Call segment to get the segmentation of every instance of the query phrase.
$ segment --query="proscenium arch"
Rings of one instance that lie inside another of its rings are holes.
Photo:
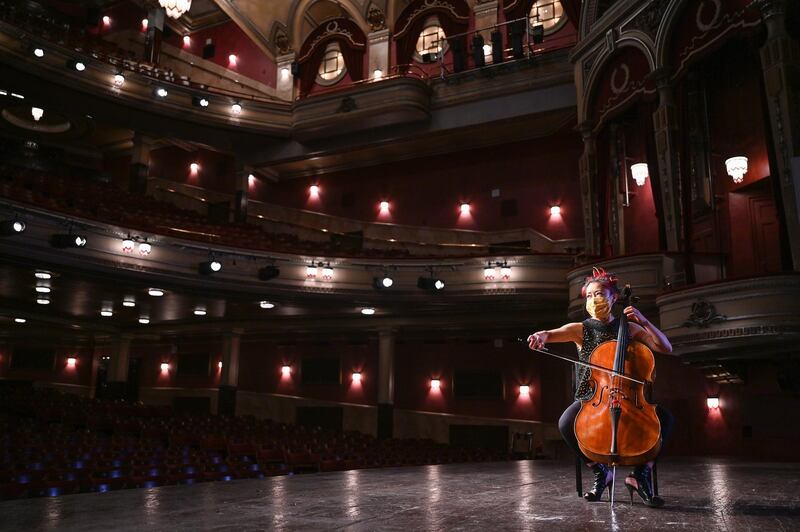
[[[294,0],[292,7],[290,8],[288,21],[287,25],[290,31],[290,40],[292,49],[299,51],[302,46],[303,42],[301,34],[304,12],[314,4],[322,0]],[[323,0],[338,4],[347,12],[350,17],[361,29],[365,35],[369,33],[370,28],[359,6],[355,4],[353,0]]]
[[[666,9],[660,25],[657,32],[655,46],[655,52],[656,64],[658,68],[675,66],[666,64],[670,45],[671,45],[671,31],[676,23],[679,15],[685,6],[689,3],[688,0],[672,0]]]
[[[634,36],[624,36],[615,44],[615,48],[612,52],[606,46],[599,54],[596,61],[591,70],[585,85],[586,89],[583,95],[582,106],[579,112],[579,123],[585,120],[589,117],[590,105],[593,101],[593,93],[596,88],[596,82],[603,70],[620,50],[627,47],[634,48],[644,55],[651,73],[655,68],[655,61],[653,53],[646,43]]]

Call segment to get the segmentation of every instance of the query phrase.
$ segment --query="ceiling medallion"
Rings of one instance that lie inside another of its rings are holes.
[[[191,0],[159,0],[159,4],[164,8],[168,16],[175,19],[179,18],[191,8]]]

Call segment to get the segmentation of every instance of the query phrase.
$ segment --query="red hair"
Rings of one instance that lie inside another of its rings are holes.
[[[591,276],[586,277],[581,290],[581,295],[584,299],[586,296],[586,290],[590,283],[599,283],[603,289],[607,289],[613,294],[617,294],[619,290],[617,286],[618,279],[616,275],[605,271],[603,268],[597,267],[593,267]]]

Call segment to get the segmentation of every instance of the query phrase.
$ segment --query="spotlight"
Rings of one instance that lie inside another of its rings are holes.
[[[238,103],[235,103],[231,105],[231,113],[235,115],[237,115],[241,114],[242,110],[242,106]]]
[[[418,288],[431,291],[438,291],[442,290],[446,286],[443,280],[431,277],[419,277],[417,284]]]
[[[394,283],[393,279],[387,274],[379,277],[374,277],[373,282],[373,287],[379,290],[392,287]]]
[[[145,316],[141,316],[138,320],[138,323],[141,324],[149,324],[150,322],[149,318]]]
[[[361,309],[362,316],[363,315],[374,315],[375,313],[375,309],[371,307],[365,307]]]
[[[193,96],[192,99],[192,104],[197,107],[204,107],[202,108],[208,107],[209,103],[209,101],[205,98],[197,96]]]
[[[38,58],[42,58],[45,54],[43,49],[38,47],[33,50],[33,54]]]
[[[139,244],[139,251],[140,255],[145,256],[150,255],[152,248],[151,244],[150,244],[146,242],[143,242]]]
[[[157,288],[149,288],[148,290],[148,294],[153,297],[162,297],[164,294],[164,290]]]
[[[269,265],[262,268],[258,270],[258,278],[263,281],[268,281],[277,277],[280,275],[280,269],[273,265]]]
[[[265,301],[260,301],[259,306],[263,309],[271,309],[275,307],[275,304],[271,302],[264,300]]]
[[[432,63],[438,61],[440,57],[438,53],[432,52],[426,52],[428,53],[423,53],[421,56],[423,63]]]
[[[52,274],[49,272],[39,270],[41,271],[35,271],[35,278],[43,280],[48,280],[52,278]]]
[[[208,275],[219,272],[222,268],[222,264],[215,260],[211,260],[199,263],[198,268],[199,273],[204,275]]]
[[[168,95],[168,91],[164,88],[160,87],[155,90],[155,95],[160,98],[164,98]]]
[[[16,235],[24,232],[26,228],[26,223],[18,219],[13,220],[8,220],[0,222],[0,235],[7,236]]]
[[[536,44],[541,44],[544,39],[544,28],[542,24],[533,26],[531,34],[533,42]]]
[[[50,243],[52,247],[61,248],[80,248],[85,246],[87,242],[86,237],[80,235],[70,234],[55,234],[50,237]]]

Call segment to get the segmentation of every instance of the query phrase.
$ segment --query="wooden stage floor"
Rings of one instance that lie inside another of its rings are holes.
[[[701,460],[664,460],[659,469],[660,494],[668,501],[663,509],[649,509],[636,500],[632,506],[626,489],[619,483],[613,510],[607,502],[588,503],[578,498],[574,486],[574,466],[568,463],[540,461],[446,465],[352,471],[130,490],[0,502],[0,530],[79,530],[83,531],[132,530],[393,530],[407,532],[422,530],[649,530],[800,530],[800,464],[758,463],[705,459]],[[620,480],[628,472],[627,468],[618,471]],[[583,481],[588,485],[588,471]]]

